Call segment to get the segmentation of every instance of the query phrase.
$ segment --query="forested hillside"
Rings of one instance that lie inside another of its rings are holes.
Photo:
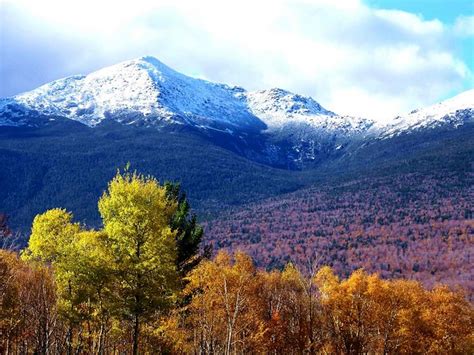
[[[361,145],[347,146],[348,153],[336,155],[324,162],[310,164],[303,170],[284,169],[258,163],[242,156],[242,149],[252,151],[252,142],[247,146],[235,146],[233,141],[219,135],[207,136],[182,127],[171,129],[154,129],[124,126],[108,121],[92,129],[74,121],[59,119],[41,128],[2,127],[0,131],[0,159],[2,166],[0,173],[0,211],[10,216],[10,224],[16,229],[28,233],[33,217],[44,210],[60,206],[74,210],[77,219],[91,226],[97,226],[100,220],[94,205],[109,180],[119,168],[131,163],[133,168],[154,175],[162,182],[169,180],[181,183],[201,219],[210,219],[230,207],[241,205],[316,185],[335,185],[363,178],[369,180],[384,176],[395,177],[401,174],[465,174],[473,171],[474,142],[471,138],[474,131],[474,125],[468,123],[461,129],[436,130],[392,138],[388,140],[374,140]],[[450,180],[446,180],[448,190]]]
[[[231,211],[206,224],[206,236],[216,247],[245,251],[253,257],[258,265],[266,267],[283,267],[289,260],[301,266],[309,259],[324,265],[331,265],[339,275],[347,276],[355,270],[362,267],[370,272],[378,272],[384,278],[406,278],[419,280],[430,287],[439,282],[466,287],[471,297],[474,293],[472,262],[474,255],[474,221],[473,217],[474,183],[473,174],[446,174],[439,175],[412,174],[366,179],[338,185],[324,185],[317,188],[307,189]]]
[[[145,353],[168,354],[251,354],[255,353],[300,354],[434,353],[439,354],[470,354],[474,349],[474,309],[462,291],[441,285],[425,289],[419,282],[411,280],[387,280],[359,269],[340,279],[332,268],[310,258],[303,266],[287,263],[281,271],[256,268],[250,256],[240,252],[233,254],[217,250],[214,259],[199,247],[203,231],[190,211],[186,198],[176,185],[161,185],[152,177],[125,171],[116,175],[97,204],[104,228],[91,230],[75,221],[72,213],[62,209],[53,209],[35,216],[28,247],[20,253],[0,249],[0,352],[7,354],[23,353],[58,354],[140,354]],[[1,230],[2,242],[13,236],[2,219]]]
[[[250,161],[229,150],[212,144],[204,137],[184,129],[162,131],[153,129],[125,127],[109,122],[93,129],[73,121],[61,121],[40,129],[3,127],[0,131],[0,159],[2,166],[0,173],[0,211],[10,215],[11,226],[28,234],[33,217],[48,208],[62,207],[74,210],[77,220],[95,227],[100,222],[95,203],[116,171],[131,163],[133,168],[155,176],[162,182],[168,180],[181,183],[202,218],[208,211],[215,212],[230,206],[295,190],[307,184],[299,174],[286,170],[277,169]]]

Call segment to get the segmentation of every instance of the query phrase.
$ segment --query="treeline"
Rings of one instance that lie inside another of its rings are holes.
[[[471,354],[474,350],[474,309],[462,293],[442,286],[429,290],[416,281],[398,280],[391,281],[357,270],[346,279],[339,279],[329,267],[317,268],[310,263],[304,271],[290,263],[282,270],[267,271],[256,268],[248,255],[238,252],[232,255],[220,250],[213,259],[199,249],[203,231],[189,212],[189,203],[176,185],[161,186],[154,178],[126,172],[114,178],[98,203],[103,226],[100,230],[91,230],[73,221],[73,214],[61,209],[54,209],[37,216],[34,221],[28,247],[19,254],[11,251],[0,251],[0,352],[7,354],[167,354],[249,354],[258,353],[289,354],[316,353],[327,354],[406,353]]]

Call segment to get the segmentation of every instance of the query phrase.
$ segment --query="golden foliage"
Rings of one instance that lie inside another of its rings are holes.
[[[306,353],[337,354],[397,353],[416,354],[426,353],[441,354],[470,354],[473,348],[474,309],[461,292],[454,292],[443,286],[430,291],[423,288],[419,282],[404,280],[383,280],[377,275],[370,275],[361,270],[355,271],[349,278],[340,280],[329,267],[323,267],[312,275],[304,275],[290,263],[282,272],[274,270],[269,272],[256,270],[248,256],[238,252],[234,257],[225,252],[220,252],[213,261],[206,261],[190,274],[186,295],[191,298],[189,305],[173,314],[173,334],[180,334],[174,351],[186,353],[261,353],[298,354]]]

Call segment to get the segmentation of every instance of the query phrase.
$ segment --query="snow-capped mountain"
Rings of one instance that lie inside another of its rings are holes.
[[[368,120],[338,115],[325,109],[312,98],[294,94],[281,89],[273,89],[254,92],[249,92],[239,87],[231,87],[189,77],[179,73],[152,57],[143,57],[102,69],[85,76],[79,75],[57,80],[26,93],[0,100],[0,125],[27,125],[25,118],[33,112],[46,116],[64,117],[75,120],[92,127],[109,118],[125,124],[149,126],[171,123],[178,124],[188,124],[201,129],[226,129],[230,132],[236,129],[272,130],[295,124],[302,124],[319,131],[345,135],[367,129],[373,123]]]
[[[152,57],[144,57],[105,68],[85,76],[74,76],[52,82],[33,90],[1,101],[0,108],[3,112],[12,113],[17,117],[23,115],[18,106],[24,107],[25,111],[34,111],[43,115],[65,117],[75,120],[92,127],[109,117],[126,124],[152,125],[166,122],[171,123],[188,123],[199,126],[224,124],[242,127],[263,125],[258,119],[247,111],[244,102],[236,97],[235,93],[241,92],[241,89],[191,78],[177,72]]]
[[[179,181],[206,213],[221,210],[221,204],[233,206],[319,184],[331,184],[349,179],[362,179],[364,185],[373,186],[371,179],[379,174],[390,177],[400,174],[437,174],[448,179],[459,172],[464,176],[467,168],[473,166],[474,138],[474,89],[443,102],[399,117],[384,125],[362,118],[342,116],[323,107],[311,97],[306,97],[280,89],[252,91],[192,78],[179,73],[150,56],[121,63],[86,75],[74,76],[54,81],[29,92],[0,100],[0,161],[4,168],[0,170],[0,207],[21,219],[19,225],[30,225],[34,214],[55,206],[62,206],[83,212],[79,220],[95,221],[96,211],[83,206],[94,206],[108,179],[128,162],[140,171],[154,175],[162,181]]]
[[[94,128],[104,121],[114,121],[124,125],[155,128],[162,127],[189,127],[202,133],[213,143],[224,147],[253,160],[278,167],[302,168],[308,163],[313,165],[342,156],[356,146],[363,144],[370,138],[389,138],[399,135],[442,126],[457,127],[474,119],[474,90],[468,91],[444,102],[397,117],[387,124],[381,124],[368,119],[339,115],[326,109],[313,99],[277,88],[252,92],[239,87],[233,87],[190,77],[177,72],[153,57],[143,57],[114,65],[86,75],[77,75],[54,81],[31,91],[8,98],[0,99],[0,126],[19,126],[40,127],[50,121],[69,119]]]
[[[448,125],[455,128],[460,126],[468,122],[474,122],[474,88],[460,94],[454,97],[428,107],[415,110],[408,114],[396,117],[387,124],[376,128],[380,129],[380,137],[385,138],[393,137],[402,133],[413,132],[419,131],[423,129],[435,128]]]

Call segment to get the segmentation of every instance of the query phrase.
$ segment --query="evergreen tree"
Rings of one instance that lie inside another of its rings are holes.
[[[182,191],[179,183],[166,182],[164,186],[166,190],[167,198],[177,204],[177,208],[170,221],[171,228],[176,234],[177,255],[176,264],[179,271],[183,277],[200,262],[204,258],[210,257],[211,251],[210,247],[206,247],[200,255],[199,250],[204,231],[202,227],[198,224],[196,215],[190,213],[190,205],[185,193]]]

